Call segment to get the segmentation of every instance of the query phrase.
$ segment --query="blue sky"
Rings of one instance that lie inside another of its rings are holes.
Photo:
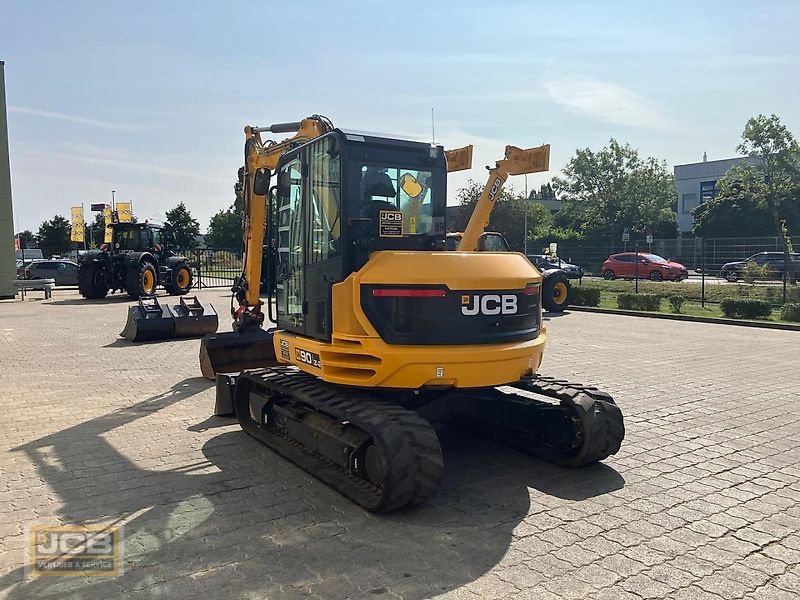
[[[501,158],[505,143],[524,147],[551,143],[551,173],[527,177],[530,188],[554,176],[578,147],[601,148],[612,136],[672,165],[700,160],[705,150],[711,160],[733,156],[746,119],[758,113],[775,113],[800,136],[800,49],[800,2],[793,0],[757,3],[732,1],[608,2],[562,0],[558,2],[387,1],[303,2],[4,2],[0,8],[0,58],[5,64],[16,229],[37,229],[41,221],[58,213],[69,217],[69,206],[109,201],[114,188],[117,200],[132,200],[137,217],[158,219],[178,202],[185,202],[205,230],[210,216],[233,201],[232,185],[242,160],[243,126],[294,120],[313,113],[327,114],[340,127],[430,138],[431,107],[436,109],[436,140],[450,148],[475,143],[475,169],[449,177],[449,197],[468,179],[485,180],[483,166]],[[513,177],[509,183],[521,191],[524,178]]]

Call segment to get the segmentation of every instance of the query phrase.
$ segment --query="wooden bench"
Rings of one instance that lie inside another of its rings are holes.
[[[50,299],[52,296],[52,290],[55,286],[55,279],[18,279],[13,281],[14,288],[20,290],[23,301],[25,298],[25,292],[28,290],[44,290],[44,299]]]

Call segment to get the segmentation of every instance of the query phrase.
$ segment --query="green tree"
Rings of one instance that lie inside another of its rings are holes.
[[[563,176],[553,178],[553,188],[561,197],[563,205],[556,219],[556,225],[577,230],[587,236],[602,237],[614,242],[619,240],[625,226],[640,236],[651,230],[658,237],[673,237],[677,232],[676,216],[672,209],[676,193],[673,176],[664,162],[651,157],[641,159],[637,150],[628,144],[622,145],[612,138],[607,146],[596,152],[588,148],[579,149],[563,170]]]
[[[60,215],[56,215],[53,219],[43,222],[40,227],[36,236],[44,254],[50,256],[65,253],[70,250],[70,221]]]
[[[95,216],[93,223],[85,225],[85,234],[89,249],[90,248],[97,248],[104,243],[105,233],[105,221],[102,212],[98,212]]]
[[[207,231],[205,240],[207,245],[212,248],[241,249],[243,246],[242,223],[242,215],[232,208],[219,211],[211,217]]]
[[[774,227],[770,213],[766,203],[766,186],[763,175],[752,164],[742,164],[732,168],[717,182],[718,192],[715,197],[703,203],[693,211],[694,219],[693,234],[704,237],[725,237],[734,232],[739,236],[755,237],[773,235]]]
[[[171,210],[166,212],[166,226],[173,234],[177,247],[181,249],[188,250],[194,249],[197,245],[197,237],[200,231],[199,222],[191,216],[191,213],[182,201],[176,207]]]
[[[34,247],[36,243],[36,237],[34,233],[29,230],[24,230],[24,231],[17,233],[15,237],[19,238],[20,248],[22,249],[26,249]]]
[[[787,213],[797,211],[800,200],[800,147],[792,134],[776,115],[767,116],[760,114],[747,121],[742,136],[742,142],[736,147],[739,152],[757,158],[757,168],[763,175],[765,185],[763,198],[772,220],[775,234],[783,240],[785,268],[789,282],[794,285],[796,281],[791,254],[793,249],[789,238],[787,222]]]

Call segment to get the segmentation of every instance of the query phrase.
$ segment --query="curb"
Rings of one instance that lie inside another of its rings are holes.
[[[702,317],[687,315],[663,313],[656,313],[637,311],[632,311],[594,307],[578,306],[571,306],[567,309],[572,311],[622,315],[628,316],[696,322],[729,325],[757,328],[785,330],[786,331],[800,331],[800,325],[794,325],[782,323],[753,321],[729,319],[712,317]]]

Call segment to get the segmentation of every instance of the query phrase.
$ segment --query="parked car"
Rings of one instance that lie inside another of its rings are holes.
[[[680,281],[688,278],[688,269],[682,264],[665,259],[655,254],[627,252],[612,255],[602,264],[602,271],[604,279],[627,278],[647,278],[654,281],[669,280]]]
[[[771,272],[771,277],[777,279],[782,279],[784,272],[784,252],[760,252],[749,257],[742,261],[729,262],[723,265],[720,270],[720,277],[732,282],[736,281],[743,278],[743,272],[746,264],[752,262],[759,265],[767,265]],[[792,253],[791,257],[795,273],[800,272],[800,253]]]
[[[532,264],[541,270],[546,269],[562,269],[568,278],[573,279],[578,279],[582,277],[584,272],[582,268],[576,265],[569,263],[558,258],[554,258],[547,255],[526,255]]]
[[[24,268],[23,279],[54,279],[57,286],[77,286],[78,265],[72,261],[61,259],[59,260],[40,260],[32,262]]]
[[[17,279],[25,279],[25,270],[33,263],[43,261],[47,259],[27,259],[23,260],[21,259],[17,259],[16,264],[16,269]]]

